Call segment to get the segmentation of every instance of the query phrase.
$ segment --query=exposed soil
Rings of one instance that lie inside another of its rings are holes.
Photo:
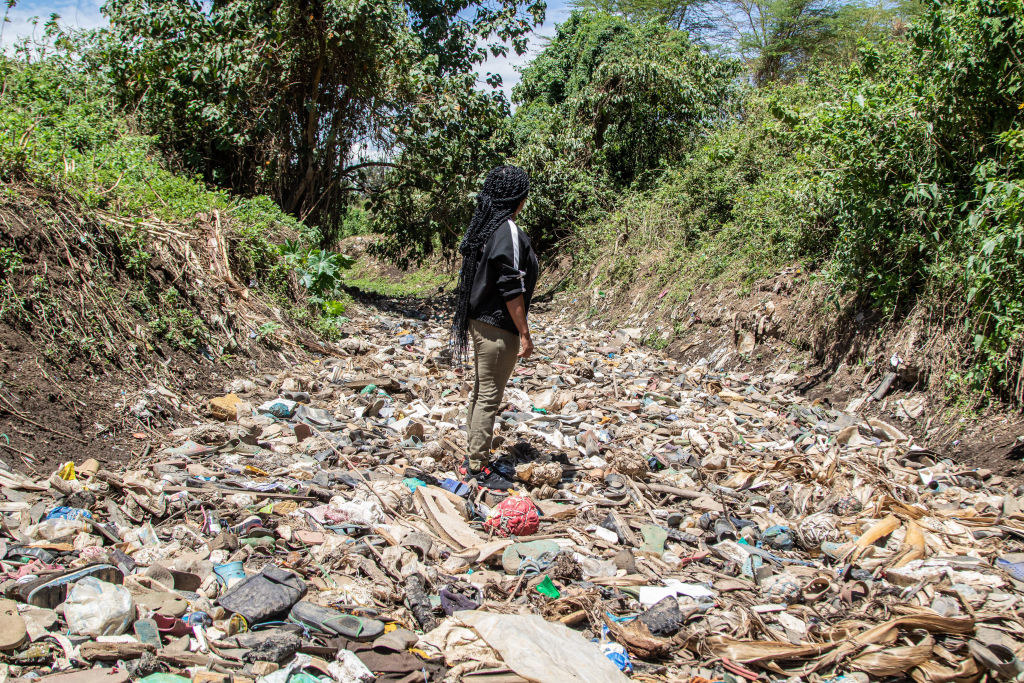
[[[95,458],[110,467],[125,463],[141,453],[143,444],[180,426],[193,424],[198,416],[181,406],[199,405],[210,396],[221,394],[227,379],[253,374],[253,367],[241,361],[214,363],[197,354],[177,353],[163,366],[159,377],[146,378],[109,366],[102,368],[83,360],[57,365],[47,362],[30,337],[6,326],[0,326],[0,452],[0,458],[24,470],[39,474],[51,471],[64,462]],[[276,372],[283,364],[272,356],[258,365],[260,372]]]
[[[46,473],[62,462],[92,457],[113,466],[142,451],[140,444],[196,419],[191,406],[203,404],[202,398],[221,393],[227,379],[272,371],[307,357],[311,350],[329,350],[313,335],[281,313],[280,307],[241,285],[231,273],[234,226],[219,217],[197,215],[193,222],[172,225],[148,218],[127,225],[119,217],[82,209],[74,199],[27,185],[0,205],[0,276],[0,458],[18,468]],[[267,322],[274,332],[260,332]]]

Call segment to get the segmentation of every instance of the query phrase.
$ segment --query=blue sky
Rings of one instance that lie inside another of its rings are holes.
[[[100,11],[102,0],[19,0],[18,4],[9,14],[10,22],[3,26],[2,42],[4,49],[20,38],[33,33],[31,17],[39,17],[43,22],[53,13],[60,14],[63,23],[84,28],[94,28],[105,23]],[[568,0],[548,0],[548,9],[545,23],[535,31],[531,39],[529,52],[522,56],[510,55],[503,58],[492,58],[477,70],[482,76],[489,72],[501,74],[506,93],[520,78],[514,68],[523,64],[541,48],[543,37],[553,36],[555,24],[564,21],[569,13]]]

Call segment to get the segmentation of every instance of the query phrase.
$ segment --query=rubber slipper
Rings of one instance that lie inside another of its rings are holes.
[[[304,601],[300,601],[292,607],[288,619],[293,623],[316,629],[322,632],[335,634],[359,641],[373,640],[384,632],[384,624],[374,619],[370,619],[342,613],[327,607]]]
[[[179,637],[192,633],[192,629],[180,619],[175,617],[158,614],[154,614],[152,618],[156,624],[159,632],[164,635],[174,637]]]
[[[213,571],[217,581],[226,588],[230,588],[246,578],[243,562],[239,561],[235,561],[213,566]]]
[[[605,476],[605,483],[607,487],[605,491],[605,497],[611,500],[619,500],[625,498],[628,494],[625,481],[621,474],[617,473],[610,473]]]
[[[996,558],[996,566],[1006,572],[1015,579],[1024,582],[1024,562],[1015,562],[1002,558]]]
[[[732,525],[725,517],[720,517],[714,521],[712,527],[716,542],[721,542],[727,540],[736,540],[736,532]]]
[[[7,559],[26,558],[24,557],[34,558],[47,565],[52,565],[56,562],[56,557],[48,551],[42,548],[36,548],[17,546],[9,547],[4,556]]]
[[[854,544],[850,542],[839,543],[830,541],[823,541],[820,546],[821,551],[830,558],[837,561],[842,561],[849,554],[850,550],[854,548]]]
[[[155,580],[160,584],[161,589],[190,592],[196,592],[202,585],[202,579],[196,574],[191,572],[171,569],[162,564],[154,564],[145,569],[142,575]]]
[[[117,567],[107,564],[94,564],[79,569],[69,570],[52,575],[43,576],[36,580],[18,586],[15,590],[16,597],[33,606],[53,609],[65,601],[70,586],[81,579],[86,577],[91,576],[106,582],[120,585],[123,580],[123,573]]]
[[[532,560],[536,566],[536,572],[544,571],[555,559],[562,549],[558,544],[550,540],[540,540],[514,543],[505,548],[502,554],[501,562],[504,570],[507,574],[515,575],[521,573],[529,575],[523,565],[528,560]]]
[[[852,606],[855,601],[861,599],[866,599],[869,593],[869,589],[867,585],[864,581],[855,581],[845,585],[842,589],[840,594],[843,601],[848,605]]]
[[[802,590],[804,602],[807,604],[812,604],[823,598],[826,594],[830,592],[832,588],[832,584],[825,577],[817,577],[808,583]]]
[[[23,645],[28,639],[28,632],[24,621],[18,612],[17,604],[14,600],[2,599],[0,603],[0,651],[11,651]]]
[[[673,596],[667,596],[639,615],[638,620],[647,627],[651,634],[656,637],[672,637],[681,629],[685,622],[687,617],[679,607],[677,599]]]
[[[152,645],[157,649],[162,648],[162,643],[156,621],[152,619],[139,619],[134,624],[133,629],[136,636],[140,642]]]
[[[460,586],[450,585],[442,588],[439,593],[441,607],[447,616],[451,616],[456,611],[479,609],[484,599],[481,588],[466,583],[460,590]]]
[[[668,531],[663,527],[653,524],[646,524],[641,527],[641,534],[644,541],[638,551],[642,553],[655,555],[660,557],[665,551],[665,546],[668,536]]]
[[[995,643],[987,644],[972,639],[968,643],[968,648],[974,659],[1002,679],[1013,679],[1024,669],[1024,664],[1019,660],[1011,649],[1003,645]]]
[[[426,561],[430,556],[433,545],[433,540],[426,534],[419,532],[412,532],[403,536],[399,545],[404,548],[408,548],[414,551],[418,556],[420,561]]]
[[[173,590],[193,593],[199,590],[203,582],[201,577],[193,572],[171,569],[170,573],[173,578]]]
[[[134,595],[135,604],[145,613],[153,612],[175,618],[183,616],[189,610],[189,602],[182,596],[173,592],[163,592],[155,591]]]

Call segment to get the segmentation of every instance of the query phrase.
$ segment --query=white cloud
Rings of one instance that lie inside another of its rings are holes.
[[[500,75],[502,79],[502,89],[508,97],[511,97],[511,88],[520,81],[520,74],[516,69],[523,66],[531,60],[543,49],[546,41],[554,36],[556,25],[566,20],[572,8],[563,0],[555,0],[549,3],[544,23],[533,31],[528,43],[527,52],[522,55],[517,55],[511,48],[507,55],[496,57],[492,56],[483,64],[477,66],[476,71],[484,87],[490,87],[485,85],[483,79],[492,73]]]

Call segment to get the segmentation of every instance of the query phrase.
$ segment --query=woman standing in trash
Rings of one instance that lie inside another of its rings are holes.
[[[529,237],[513,222],[525,203],[529,188],[529,179],[526,171],[514,166],[499,166],[489,173],[478,196],[474,214],[460,245],[463,261],[460,273],[455,314],[450,333],[453,363],[461,364],[467,361],[470,337],[474,351],[475,380],[468,413],[468,455],[462,469],[465,476],[477,478],[484,485],[498,476],[488,469],[495,418],[502,402],[505,387],[518,358],[528,359],[534,348],[528,324],[527,315],[538,275],[539,265]]]

